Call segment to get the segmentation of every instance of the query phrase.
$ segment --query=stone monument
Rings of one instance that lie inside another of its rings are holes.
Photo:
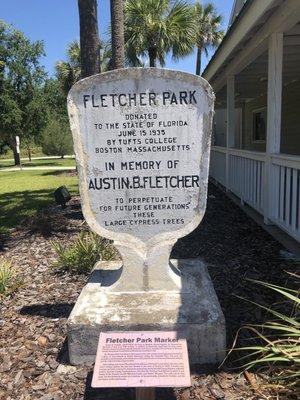
[[[200,260],[170,260],[170,253],[177,240],[194,230],[202,220],[206,205],[210,147],[214,97],[211,87],[203,78],[186,73],[156,68],[129,68],[96,75],[82,80],[74,85],[68,96],[68,108],[75,149],[83,214],[91,229],[101,236],[111,239],[121,255],[123,261],[101,262],[96,265],[88,283],[83,290],[68,320],[69,355],[72,364],[93,363],[95,357],[100,331],[177,331],[179,335],[187,339],[190,361],[194,363],[216,363],[223,359],[225,347],[225,321],[204,263]]]

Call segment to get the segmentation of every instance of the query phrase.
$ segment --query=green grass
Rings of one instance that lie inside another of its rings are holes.
[[[65,185],[72,194],[78,194],[78,180],[77,176],[68,176],[63,174],[62,171],[23,171],[12,172],[0,172],[0,228],[3,230],[14,227],[23,221],[27,217],[32,215],[41,208],[55,203],[53,193],[58,186]]]
[[[75,160],[73,159],[68,158],[64,159],[58,158],[56,159],[44,159],[32,160],[32,162],[26,161],[22,161],[22,167],[26,168],[27,167],[45,167],[49,166],[54,167],[54,166],[65,167],[75,166]],[[3,169],[8,168],[15,167],[14,163],[15,162],[2,159],[0,159],[0,170]]]

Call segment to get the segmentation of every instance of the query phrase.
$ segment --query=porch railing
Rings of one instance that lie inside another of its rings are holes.
[[[213,146],[211,154],[211,163],[210,176],[227,188],[230,191],[240,198],[241,202],[248,204],[261,214],[266,217],[272,222],[288,233],[297,240],[300,241],[300,157],[281,154],[271,156],[270,167],[269,182],[266,181],[266,176],[265,172],[266,164],[266,157],[265,153],[249,151],[237,149],[228,149],[223,147]],[[267,190],[271,192],[270,201],[266,201]]]
[[[273,222],[286,231],[297,240],[300,241],[300,164],[300,157],[285,155],[277,155],[271,157],[273,186],[275,190],[273,202],[274,210],[272,217]]]
[[[216,147],[213,147],[211,152],[210,171],[210,176],[220,183],[224,186],[226,186],[226,152],[227,154],[226,148],[220,147],[214,146]]]
[[[263,186],[264,168],[265,158],[263,154],[248,152],[250,151],[237,151],[233,149],[229,149],[229,189],[239,197],[242,202],[246,202],[259,212],[263,214],[263,198],[264,200]]]

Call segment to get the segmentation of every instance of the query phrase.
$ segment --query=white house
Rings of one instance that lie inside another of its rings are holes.
[[[263,215],[265,224],[275,224],[300,242],[300,0],[235,0],[229,28],[223,41],[208,65],[203,75],[212,85],[216,94],[216,112],[211,160],[211,176],[228,190],[239,197],[242,203],[246,203]]]

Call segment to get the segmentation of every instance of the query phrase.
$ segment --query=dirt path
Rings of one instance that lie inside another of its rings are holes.
[[[22,171],[35,170],[76,170],[76,167],[74,166],[49,166],[41,167],[38,166],[34,167],[21,167],[23,168],[18,167],[4,168],[0,170],[0,172]]]

